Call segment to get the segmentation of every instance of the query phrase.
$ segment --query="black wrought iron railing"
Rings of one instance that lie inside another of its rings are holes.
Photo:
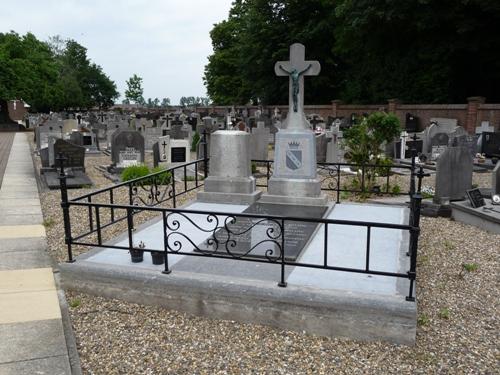
[[[395,164],[385,165],[374,165],[370,164],[360,165],[352,163],[330,163],[322,162],[317,164],[318,178],[321,185],[321,190],[335,192],[337,193],[336,202],[340,203],[341,197],[341,193],[366,194],[389,195],[395,196],[400,195],[411,195],[411,188],[411,183],[408,185],[410,189],[405,191],[400,189],[399,184],[392,182],[395,176],[401,175],[404,170],[409,182],[412,177],[412,166],[408,165]],[[256,186],[262,188],[267,188],[274,171],[274,160],[251,160],[255,164],[258,171],[257,175],[258,177]],[[393,173],[396,169],[399,173]]]
[[[390,170],[394,168],[410,169],[408,194],[410,199],[408,225],[402,224],[300,217],[224,212],[218,213],[177,208],[177,198],[203,186],[203,179],[207,174],[209,159],[205,158],[171,168],[167,170],[98,190],[69,200],[63,156],[59,154],[60,172],[61,204],[63,211],[65,238],[69,262],[74,262],[72,246],[99,247],[164,254],[164,273],[170,273],[169,258],[173,255],[206,256],[244,261],[261,262],[279,265],[279,286],[286,287],[285,274],[286,267],[301,267],[367,274],[409,279],[409,288],[406,300],[415,301],[414,283],[416,278],[416,270],[420,215],[421,196],[420,191],[422,179],[425,175],[422,168],[417,171],[414,161],[411,166],[385,166]],[[371,261],[372,251],[372,228],[398,230],[409,234],[408,257],[408,269],[401,271],[373,269]],[[333,225],[366,228],[366,246],[363,261],[364,267],[342,267],[329,252],[329,228]],[[324,227],[322,262],[316,264],[303,262],[289,258],[291,240],[287,228],[306,223]],[[148,213],[159,216],[163,222],[163,246],[156,248],[137,245],[134,240],[134,216],[141,213]],[[364,171],[380,166],[361,166],[345,163],[319,163],[318,168],[332,174],[336,183],[325,185],[323,189],[337,191],[337,202],[342,191],[350,192],[365,191],[362,183],[359,190],[341,186],[342,166],[355,167],[364,176]],[[127,246],[105,243],[103,236],[104,230],[126,219]],[[71,226],[71,208],[88,210],[88,227],[77,234]],[[256,243],[247,244],[242,248],[239,244],[248,240],[248,234],[260,228],[261,239]],[[257,163],[266,163],[266,183],[272,175],[272,161],[257,161]],[[117,202],[115,193],[120,189],[126,189],[125,201]],[[191,231],[200,232],[204,241],[194,241]],[[194,173],[193,179],[188,179],[188,170]],[[202,177],[198,177],[198,171],[203,171]],[[165,203],[169,203],[172,207],[165,207]]]

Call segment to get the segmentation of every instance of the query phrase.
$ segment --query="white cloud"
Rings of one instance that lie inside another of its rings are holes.
[[[11,6],[2,6],[0,32],[17,31],[20,35],[30,31],[43,41],[54,35],[73,39],[88,49],[88,56],[105,71],[116,84],[122,95],[125,89],[125,81],[134,73],[143,77],[144,97],[158,98],[169,97],[173,103],[178,103],[180,96],[206,96],[206,91],[202,81],[204,67],[212,50],[209,33],[214,24],[226,19],[231,5],[231,0],[124,0],[120,1],[76,0],[32,0],[15,3]]]

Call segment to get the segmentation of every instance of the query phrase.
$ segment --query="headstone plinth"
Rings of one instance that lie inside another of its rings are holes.
[[[219,203],[246,204],[253,204],[260,196],[262,192],[256,191],[256,182],[251,173],[250,146],[250,134],[240,131],[231,131],[223,130],[212,133],[212,145],[210,154],[209,171],[209,175],[204,182],[204,191],[197,194],[197,201]],[[233,155],[229,159],[227,155]]]

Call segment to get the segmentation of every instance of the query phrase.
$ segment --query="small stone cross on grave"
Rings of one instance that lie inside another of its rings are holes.
[[[290,61],[278,61],[275,65],[275,74],[278,76],[289,76],[289,110],[286,122],[286,129],[307,129],[307,122],[303,114],[304,98],[304,76],[314,76],[319,75],[321,68],[319,61],[305,61],[305,46],[299,43],[295,43],[290,46]]]

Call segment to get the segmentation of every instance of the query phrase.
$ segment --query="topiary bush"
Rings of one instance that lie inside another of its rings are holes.
[[[121,176],[121,180],[125,182],[126,181],[132,180],[141,177],[147,176],[150,172],[149,168],[146,165],[142,164],[138,164],[140,165],[136,165],[127,167],[122,171]]]
[[[159,174],[152,177],[152,178],[156,179],[156,183],[160,185],[166,185],[170,183],[172,177],[172,173],[159,166],[154,168],[153,168],[151,172],[152,174],[160,172]]]
[[[170,183],[172,176],[171,172],[167,171],[161,167],[156,167],[150,170],[147,165],[141,165],[131,166],[126,168],[122,171],[121,178],[123,182],[146,176],[157,173],[159,173],[143,181],[146,185],[155,183],[159,185],[165,185]]]

